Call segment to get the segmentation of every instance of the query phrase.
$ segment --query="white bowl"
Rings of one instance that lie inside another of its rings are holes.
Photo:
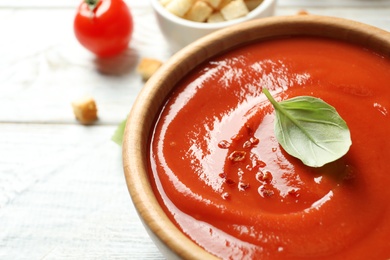
[[[176,16],[168,11],[160,4],[159,0],[150,0],[161,31],[168,42],[173,52],[177,51],[198,39],[214,31],[233,25],[258,18],[268,17],[274,15],[277,0],[263,0],[263,2],[246,16],[232,20],[216,23],[203,23],[190,21]]]

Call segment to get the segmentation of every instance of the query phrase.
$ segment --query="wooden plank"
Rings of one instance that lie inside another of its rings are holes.
[[[86,258],[105,259],[117,258],[132,259],[162,259],[161,255],[148,237],[134,209],[127,191],[122,171],[121,150],[109,140],[118,123],[126,116],[138,92],[142,89],[143,83],[134,70],[139,59],[145,56],[166,60],[170,55],[167,45],[159,30],[148,1],[127,0],[132,9],[136,26],[129,50],[117,59],[99,60],[82,48],[74,38],[72,26],[75,9],[80,0],[0,0],[0,28],[3,38],[0,42],[0,246],[0,259],[82,259]],[[357,1],[353,0],[334,0],[324,1],[302,0],[279,0],[277,15],[291,15],[303,8],[314,14],[337,16],[364,22],[390,31],[390,0]],[[98,104],[100,120],[97,125],[90,127],[78,126],[71,110],[70,101],[86,94],[94,96]]]
[[[121,149],[109,140],[115,126],[84,127],[71,125],[60,125],[0,124],[0,133],[0,258],[4,259],[83,258],[109,258],[159,259],[161,256],[144,229],[133,206],[126,187],[121,162]]]
[[[0,122],[43,122],[76,123],[70,105],[73,100],[85,95],[91,95],[96,99],[98,106],[100,119],[99,124],[117,124],[126,117],[138,93],[142,89],[143,83],[140,77],[134,71],[139,59],[146,56],[164,60],[168,59],[170,54],[167,44],[160,32],[150,7],[134,9],[135,28],[133,38],[127,52],[115,59],[97,59],[91,54],[80,46],[73,35],[72,23],[74,14],[73,10],[54,9],[49,11],[44,9],[0,10],[0,28],[6,41],[0,41],[0,83]],[[385,29],[390,31],[390,17],[386,14],[390,13],[390,8],[351,8],[347,10],[343,8],[324,8],[315,7],[306,9],[314,14],[337,16],[353,19]],[[284,15],[295,14],[300,8],[291,7],[285,8],[279,7],[276,15]],[[46,21],[57,21],[52,23]]]
[[[141,57],[148,56],[165,61],[170,55],[165,40],[161,35],[152,12],[147,8],[139,8],[133,11],[136,25],[134,29],[133,37],[128,50],[122,55],[113,59],[99,59],[81,47],[74,37],[72,24],[74,15],[73,10],[18,9],[0,10],[0,29],[7,40],[0,42],[0,83],[0,122],[43,122],[76,123],[70,105],[73,100],[86,95],[91,95],[96,99],[99,111],[100,124],[117,124],[126,117],[136,96],[143,86],[142,78],[134,71]]]

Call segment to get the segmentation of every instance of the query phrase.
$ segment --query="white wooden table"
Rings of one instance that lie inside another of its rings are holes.
[[[126,116],[143,84],[141,77],[134,72],[140,57],[151,57],[166,61],[170,56],[169,49],[159,30],[147,0],[127,0],[134,16],[135,28],[129,50],[124,55],[112,60],[99,60],[80,46],[73,35],[73,19],[79,0],[0,0],[0,259],[161,259],[162,256],[146,234],[129,197],[123,174],[120,148],[109,139],[117,126]],[[390,0],[279,0],[276,15],[291,15],[302,9],[314,14],[337,16],[357,20],[390,31]],[[99,111],[99,121],[92,126],[81,126],[73,117],[71,101],[85,95],[92,95],[96,100]]]

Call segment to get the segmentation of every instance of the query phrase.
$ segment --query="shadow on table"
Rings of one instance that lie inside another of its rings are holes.
[[[101,73],[106,75],[119,76],[130,73],[135,70],[139,56],[137,52],[133,49],[129,48],[125,50],[125,51],[118,55],[113,57],[105,58],[95,57],[94,61],[97,70]]]

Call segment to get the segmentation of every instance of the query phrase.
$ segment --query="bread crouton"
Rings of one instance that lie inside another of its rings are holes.
[[[212,9],[217,9],[221,3],[223,1],[221,0],[202,0],[207,3],[212,7],[214,8]]]
[[[210,23],[214,23],[221,22],[225,21],[225,20],[220,12],[216,12],[212,14],[208,17],[207,22]]]
[[[302,9],[303,10],[299,10],[297,13],[297,15],[308,15],[309,14],[306,10]]]
[[[173,0],[160,0],[160,4],[165,7],[168,3],[172,1]]]
[[[219,5],[216,9],[220,11],[220,10],[226,6],[228,4],[233,1],[235,0],[221,0],[220,4]]]
[[[263,1],[264,0],[245,0],[245,3],[249,11],[251,11],[258,7]]]
[[[92,97],[84,97],[79,99],[72,102],[72,106],[74,114],[77,120],[81,123],[87,125],[92,123],[98,119],[97,114],[97,107],[95,101]]]
[[[237,18],[242,17],[248,14],[250,12],[249,11],[243,0],[236,0],[232,1],[221,9],[221,13],[225,20],[232,20]]]
[[[182,17],[188,12],[192,5],[194,1],[195,0],[171,0],[165,7],[168,11],[177,16]]]
[[[213,8],[211,7],[206,3],[202,1],[196,1],[190,9],[185,15],[184,18],[195,22],[202,22],[206,21],[208,17],[212,14],[213,10]]]
[[[138,74],[140,74],[143,80],[146,81],[160,68],[163,63],[160,61],[156,59],[147,58],[143,58],[138,65],[136,70]]]

